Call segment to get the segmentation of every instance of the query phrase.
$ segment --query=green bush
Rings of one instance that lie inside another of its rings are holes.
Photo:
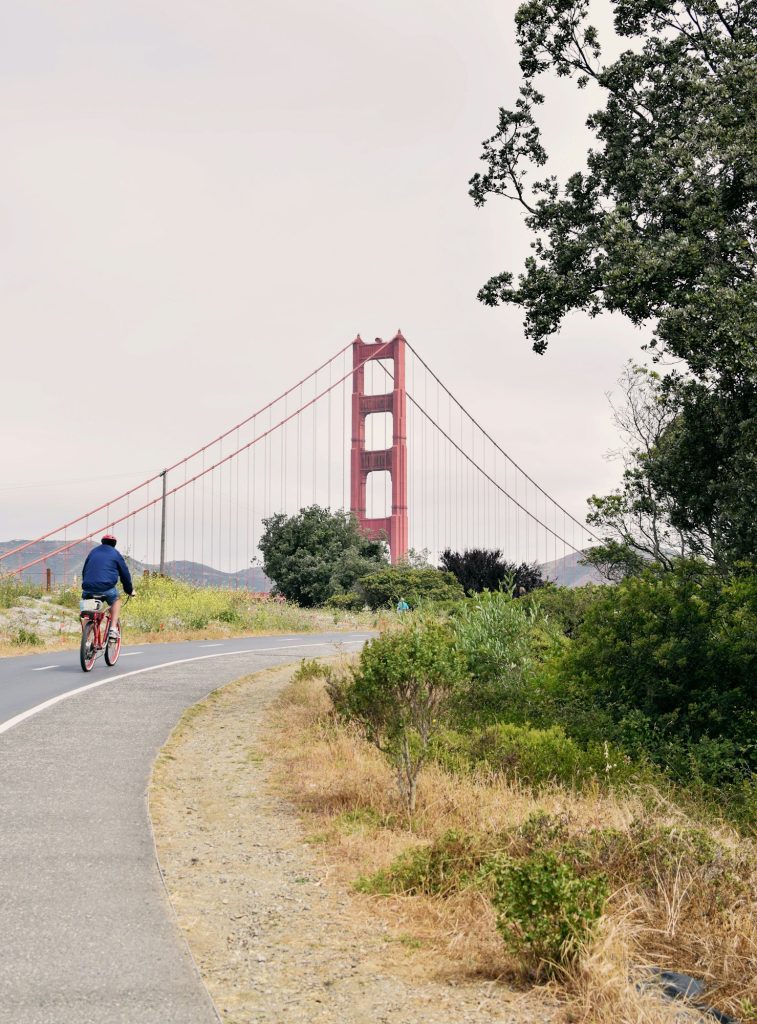
[[[508,723],[500,723],[483,730],[473,737],[471,745],[472,758],[509,778],[536,787],[555,782],[568,786],[579,786],[588,781],[619,781],[628,776],[630,763],[627,757],[607,744],[594,743],[584,750],[557,725],[542,729]]]
[[[53,601],[57,604],[69,609],[73,609],[78,611],[81,597],[81,586],[71,586],[59,590],[54,594]]]
[[[464,592],[453,574],[433,568],[417,568],[400,565],[377,570],[361,577],[355,587],[372,610],[389,607],[395,607],[401,598],[405,599],[411,608],[416,608],[427,602],[449,601],[463,598]]]
[[[531,592],[520,600],[526,607],[535,610],[549,623],[557,627],[569,638],[575,638],[589,610],[595,602],[607,593],[607,588],[601,585],[588,584],[581,587],[547,586]]]
[[[518,860],[503,856],[493,859],[489,872],[493,890],[492,900],[497,914],[497,927],[508,949],[522,957],[539,972],[549,971],[574,959],[592,936],[607,899],[607,884],[603,874],[580,876],[552,852],[536,851],[526,859]]]
[[[362,596],[354,591],[349,591],[344,593],[333,594],[326,602],[327,607],[338,610],[353,611],[361,611],[365,606],[365,602]]]
[[[484,592],[466,600],[455,617],[455,629],[460,648],[466,658],[470,671],[478,682],[483,683],[501,679],[517,677],[532,661],[532,635],[535,616],[518,600],[513,599],[508,592]]]
[[[533,721],[541,698],[534,690],[535,674],[542,663],[568,642],[560,635],[551,630],[538,613],[506,592],[484,592],[462,602],[451,618],[459,647],[466,660],[472,679],[471,685],[461,693],[456,710],[456,724],[459,729],[504,720]]]
[[[404,852],[392,862],[389,867],[357,880],[354,887],[360,892],[379,895],[418,895],[447,896],[475,882],[483,862],[491,853],[491,846],[487,847],[480,838],[455,831],[449,831],[429,845],[415,848]]]
[[[316,659],[311,659],[303,658],[292,677],[293,681],[297,681],[318,678],[330,679],[332,672],[330,666]]]
[[[20,627],[11,640],[11,643],[17,646],[40,646],[42,641],[38,634],[32,630]]]
[[[537,812],[528,818],[503,841],[512,857],[527,858],[538,852],[550,852],[580,875],[601,871],[612,890],[631,884],[655,898],[659,896],[661,881],[671,881],[682,875],[693,875],[705,869],[708,887],[750,886],[754,871],[754,854],[748,845],[734,848],[719,841],[711,831],[685,825],[663,825],[653,819],[634,819],[624,828],[590,828],[566,817]]]
[[[590,606],[576,639],[557,664],[555,691],[560,687],[562,705],[573,718],[567,730],[581,739],[596,738],[595,717],[599,711],[611,727],[613,737],[634,756],[648,755],[681,781],[690,782],[693,774],[708,785],[736,781],[757,769],[757,707],[754,700],[757,675],[757,573],[748,566],[737,576],[724,579],[702,562],[680,560],[671,572],[650,569],[609,589]]]
[[[553,783],[579,788],[586,784],[618,785],[625,783],[637,773],[637,768],[622,751],[605,742],[594,742],[583,748],[566,734],[559,724],[540,729],[527,725],[501,722],[497,724],[464,732],[442,731],[432,742],[432,758],[447,770],[457,773],[481,766],[502,775],[509,780],[537,790]]]
[[[465,664],[456,646],[453,632],[447,625],[430,618],[414,618],[402,627],[388,631],[367,643],[361,652],[359,664],[352,674],[351,681],[328,689],[338,713],[361,726],[366,736],[387,758],[394,769],[399,790],[409,813],[414,810],[418,774],[428,755],[429,743],[433,735],[443,724],[455,692],[465,680]]]

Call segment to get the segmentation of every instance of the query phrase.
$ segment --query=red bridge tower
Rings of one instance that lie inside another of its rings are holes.
[[[405,339],[400,331],[390,342],[366,343],[358,336],[353,343],[352,447],[351,452],[351,508],[364,532],[372,538],[383,536],[388,540],[392,562],[396,563],[406,559],[408,551],[407,458],[405,366]],[[385,518],[368,518],[366,514],[366,485],[369,474],[378,471],[389,471],[391,482],[391,515]],[[392,447],[384,450],[365,450],[365,424],[367,415],[386,412],[392,414]],[[393,389],[385,394],[365,395],[365,360],[393,360]]]

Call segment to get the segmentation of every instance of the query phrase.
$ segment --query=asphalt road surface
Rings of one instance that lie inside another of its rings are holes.
[[[205,640],[160,644],[124,645],[117,666],[107,668],[101,656],[90,673],[82,673],[77,652],[72,651],[4,658],[0,658],[0,732],[6,731],[43,704],[61,698],[75,690],[92,685],[97,686],[146,669],[178,662],[249,653],[269,654],[281,650],[292,658],[313,657],[336,644],[352,644],[353,650],[356,641],[368,639],[369,633],[343,633],[258,636],[217,641]]]
[[[118,664],[110,670],[100,658],[91,674],[80,671],[77,651],[0,659],[0,1024],[213,1024],[218,1018],[172,915],[156,860],[146,797],[152,762],[183,711],[214,689],[250,672],[309,657],[359,649],[369,634],[334,633],[260,637],[232,640],[125,646]]]

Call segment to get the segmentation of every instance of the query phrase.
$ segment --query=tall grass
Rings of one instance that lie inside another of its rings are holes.
[[[12,607],[18,603],[19,598],[26,596],[31,597],[40,597],[42,594],[42,588],[38,585],[14,578],[12,579],[0,580],[0,609]]]
[[[253,632],[308,631],[314,628],[312,616],[296,606],[263,600],[248,592],[196,587],[186,583],[168,579],[152,578],[138,583],[136,597],[125,607],[124,618],[130,630],[140,632],[154,632],[178,630],[200,631],[214,625],[223,625],[234,631],[241,630]]]

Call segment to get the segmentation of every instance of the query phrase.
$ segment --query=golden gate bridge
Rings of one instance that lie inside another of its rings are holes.
[[[394,564],[406,560],[410,552],[426,552],[432,562],[443,549],[497,548],[510,561],[552,565],[581,553],[598,538],[529,475],[472,416],[399,331],[390,341],[363,342],[360,336],[270,402],[191,453],[133,487],[36,538],[18,544],[0,554],[0,576],[19,576],[61,586],[75,582],[88,549],[104,532],[116,533],[125,556],[152,571],[191,578],[191,566],[208,566],[236,576],[254,561],[266,518],[278,512],[290,514],[310,504],[353,511],[366,535],[385,538]]]

